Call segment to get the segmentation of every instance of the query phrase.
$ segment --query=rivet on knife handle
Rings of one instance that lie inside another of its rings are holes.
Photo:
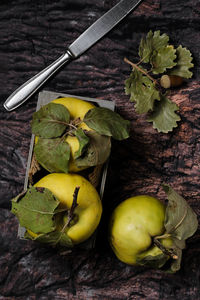
[[[5,109],[9,111],[13,110],[19,106],[24,102],[30,98],[46,81],[53,74],[57,71],[60,67],[71,59],[79,56],[93,45],[107,33],[125,17],[134,9],[144,0],[122,0],[112,8],[94,23],[84,32],[68,47],[68,51],[65,53],[52,64],[29,80],[20,87],[8,98],[4,104]]]

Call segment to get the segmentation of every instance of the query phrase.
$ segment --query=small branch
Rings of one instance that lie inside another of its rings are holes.
[[[136,64],[135,64],[129,60],[125,57],[124,60],[125,62],[131,65],[134,70],[134,68],[136,69],[148,77],[155,85],[159,85],[157,81],[155,79],[142,69]]]
[[[72,121],[73,126],[74,125],[77,126],[81,124],[83,122],[80,118],[80,117],[77,118]]]
[[[161,244],[162,243],[158,241],[157,238],[154,238],[153,241],[156,246],[165,254],[176,260],[178,259],[178,257],[175,252],[170,249],[167,249]]]
[[[73,130],[67,130],[61,137],[62,142],[64,139],[65,141],[65,138],[69,135],[70,136],[74,136],[73,132],[75,131]]]
[[[78,118],[71,121],[71,122],[66,125],[72,128],[67,130],[66,131],[62,136],[62,139],[66,138],[65,137],[69,135],[71,136],[75,136],[74,131],[75,130],[77,130],[77,128],[82,122],[80,118]]]
[[[66,228],[70,225],[70,223],[73,219],[74,215],[74,211],[75,209],[78,205],[77,201],[78,195],[78,193],[80,189],[80,187],[76,187],[74,191],[73,197],[73,201],[70,209],[68,212],[68,219],[61,231],[63,233]]]
[[[61,233],[59,238],[58,239],[55,243],[55,247],[56,245],[57,244],[58,244],[60,240],[62,235],[67,227],[69,226],[71,221],[73,220],[74,216],[74,211],[75,209],[78,205],[77,200],[78,194],[80,187],[76,187],[74,191],[73,198],[73,200],[70,210],[68,210],[68,219],[67,221],[60,232]]]
[[[68,126],[76,130],[78,128],[76,126],[71,123],[69,123]]]

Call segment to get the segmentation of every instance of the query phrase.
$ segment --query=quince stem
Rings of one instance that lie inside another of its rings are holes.
[[[79,185],[78,187],[75,188],[73,196],[73,200],[70,210],[68,212],[68,219],[61,231],[63,233],[66,228],[70,225],[70,223],[73,219],[74,215],[74,211],[75,209],[78,205],[77,201],[78,193],[80,189]]]
[[[74,211],[75,209],[78,205],[77,201],[78,193],[80,188],[79,186],[75,188],[73,195],[73,200],[70,210],[68,210],[68,219],[64,226],[63,227],[60,233],[61,233],[60,237],[58,239],[55,243],[55,245],[58,244],[61,238],[62,234],[64,234],[65,229],[69,226],[71,221],[73,220],[74,216]]]
[[[157,238],[156,236],[153,240],[154,244],[165,254],[169,256],[173,259],[177,260],[178,258],[177,254],[172,250],[170,249],[166,249]]]

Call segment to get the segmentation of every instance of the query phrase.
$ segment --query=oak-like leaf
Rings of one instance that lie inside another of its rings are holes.
[[[51,173],[54,172],[68,173],[68,166],[70,158],[70,147],[68,143],[62,138],[49,139],[39,138],[34,148],[35,157],[40,164],[42,166]]]
[[[125,82],[125,93],[130,96],[130,100],[131,102],[135,102],[135,108],[136,112],[140,114],[149,112],[149,111],[153,110],[155,100],[160,100],[160,96],[159,92],[156,88],[155,84],[151,79],[146,76],[143,75],[139,70],[135,69],[134,70],[130,75],[130,76]]]
[[[168,72],[168,74],[173,75],[179,76],[187,79],[191,78],[193,74],[190,70],[190,68],[192,68],[194,66],[192,62],[193,58],[191,52],[186,48],[184,48],[180,45],[176,50],[177,59],[176,60],[176,65],[173,69]]]
[[[50,104],[45,105],[38,110],[38,111],[33,114],[33,118],[31,124],[32,129],[32,133],[43,138],[53,138],[61,136],[64,132],[68,124],[70,119],[70,115],[69,112],[65,106],[60,104],[52,103],[48,103]]]
[[[146,37],[141,39],[141,40],[139,48],[139,55],[141,59],[144,63],[149,63],[152,56],[155,51],[158,52],[161,48],[165,48],[167,46],[169,39],[169,37],[165,34],[160,35],[160,31],[159,30],[154,32],[150,31],[149,31]]]
[[[115,139],[118,140],[122,140],[128,138],[129,136],[130,121],[124,119],[117,113],[107,108],[101,107],[95,107],[87,112],[83,120],[88,126],[90,128],[94,130],[98,133],[102,135],[111,136]]]
[[[149,122],[153,122],[153,128],[158,130],[158,132],[168,133],[168,132],[173,130],[173,128],[177,127],[177,122],[180,121],[180,116],[175,113],[179,109],[177,105],[170,100],[165,96],[162,95],[161,100],[155,103],[153,112],[150,114],[147,120]]]
[[[160,51],[154,51],[153,55],[152,55],[150,60],[152,67],[152,72],[155,74],[159,74],[163,73],[168,69],[170,69],[177,65],[176,64],[175,60],[176,58],[176,51],[173,46],[169,46],[169,45],[165,47],[158,50]]]

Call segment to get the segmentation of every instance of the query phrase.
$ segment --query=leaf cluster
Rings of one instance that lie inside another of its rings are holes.
[[[111,146],[110,138],[112,137],[117,140],[122,140],[129,137],[129,132],[130,122],[124,119],[118,114],[106,108],[96,107],[88,111],[82,120],[71,120],[69,111],[63,104],[49,103],[33,114],[33,118],[31,123],[32,133],[38,137],[37,142],[34,148],[34,152],[36,159],[40,165],[50,172],[61,172],[68,173],[69,169],[69,163],[71,156],[70,146],[66,140],[66,136],[69,135],[77,138],[79,143],[79,147],[74,156],[76,167],[88,167],[103,164],[108,158],[110,154]],[[86,131],[79,126],[83,121],[92,130]]]
[[[67,233],[61,230],[59,232],[57,229],[57,223],[63,218],[63,214],[67,214],[65,209],[60,209],[59,206],[60,202],[49,189],[43,188],[31,187],[24,194],[17,197],[12,200],[12,207],[11,212],[16,215],[19,221],[21,226],[29,230],[25,232],[25,237],[27,238],[50,245],[55,246],[62,246],[70,248],[73,247],[73,244]],[[30,231],[34,233],[34,235],[30,235]]]
[[[144,259],[140,261],[140,264],[145,265],[156,268],[160,268],[164,266],[168,260],[169,263],[166,271],[172,273],[176,272],[180,269],[182,256],[182,251],[186,245],[186,240],[193,235],[196,231],[198,227],[198,223],[196,215],[185,199],[176,192],[168,185],[164,184],[163,188],[168,198],[168,204],[166,208],[164,224],[165,232],[160,236],[154,237],[154,244],[160,248],[163,253],[156,256],[149,256]],[[162,241],[167,238],[171,240],[171,244],[168,246],[162,244]]]
[[[189,69],[193,67],[192,60],[192,56],[189,50],[180,45],[177,49],[173,45],[169,44],[169,37],[165,34],[160,34],[160,30],[155,32],[149,31],[146,37],[142,38],[139,47],[139,54],[140,60],[138,64],[133,63],[127,59],[124,60],[132,66],[132,71],[129,78],[125,82],[125,93],[130,96],[130,101],[135,103],[135,109],[138,114],[148,113],[147,121],[153,123],[153,127],[160,132],[166,133],[173,130],[174,127],[177,127],[177,123],[180,119],[176,112],[178,110],[178,106],[169,99],[164,91],[162,90],[157,77],[161,74],[177,76],[183,78],[191,78],[193,74]],[[145,64],[145,69],[141,64]],[[153,77],[155,74],[156,78]]]
[[[176,259],[172,261],[169,271],[174,272],[178,271],[180,268],[182,255],[182,251],[185,247],[185,241],[195,233],[198,227],[198,222],[197,217],[195,213],[184,198],[181,196],[168,185],[164,184],[163,188],[168,198],[168,204],[166,209],[165,220],[164,224],[166,232],[165,234],[169,236],[172,240],[174,244],[170,247],[176,255]]]

